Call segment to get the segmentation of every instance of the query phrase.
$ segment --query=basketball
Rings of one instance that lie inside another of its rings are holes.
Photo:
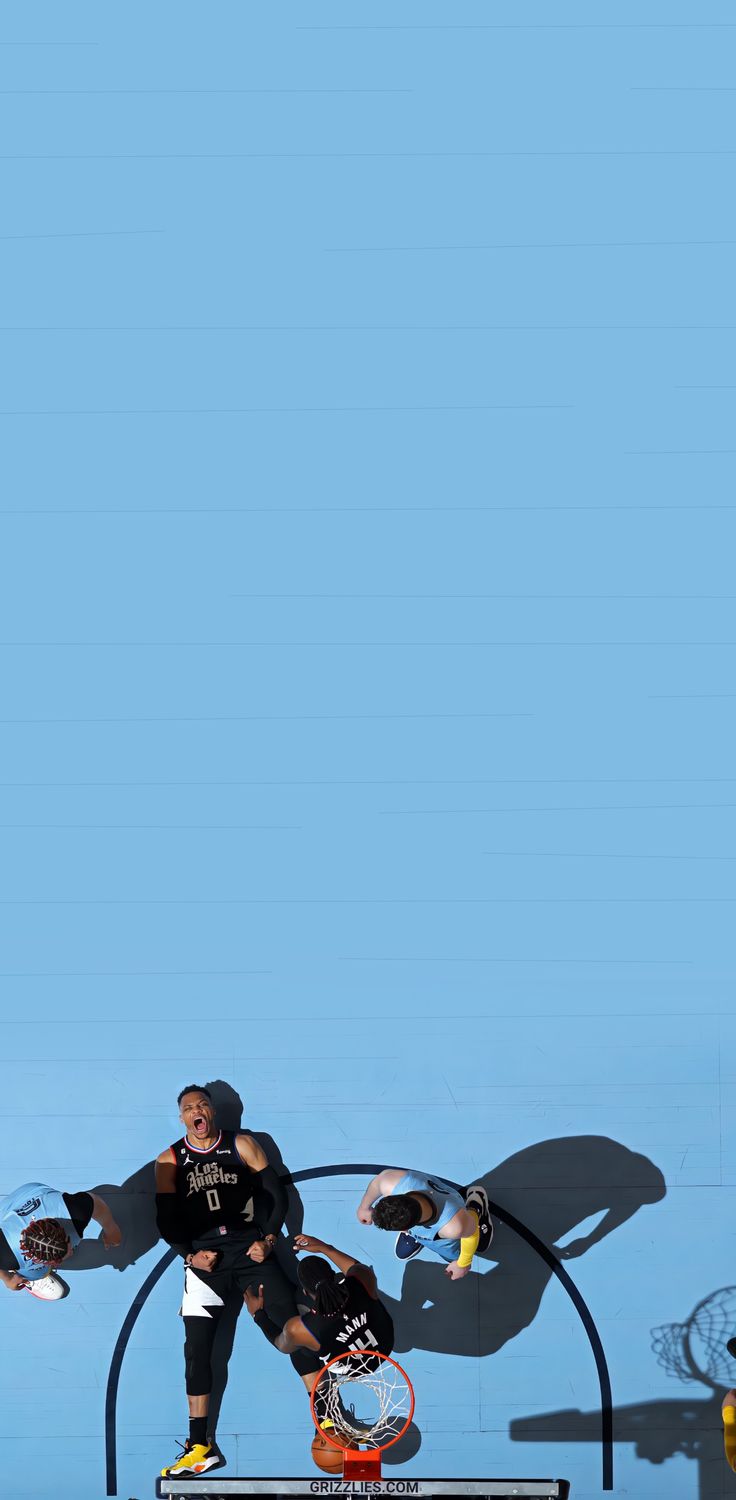
[[[343,1453],[328,1442],[322,1433],[316,1433],[311,1446],[312,1458],[319,1469],[326,1473],[341,1475],[343,1470]]]

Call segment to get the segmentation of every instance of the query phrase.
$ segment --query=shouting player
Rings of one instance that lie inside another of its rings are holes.
[[[110,1249],[121,1244],[121,1232],[104,1200],[92,1192],[62,1193],[43,1183],[26,1183],[0,1200],[0,1281],[11,1291],[25,1290],[41,1300],[59,1300],[67,1294],[69,1287],[56,1273],[56,1268],[70,1257],[82,1238],[91,1218],[101,1225],[103,1244]]]
[[[396,1257],[407,1262],[426,1248],[446,1262],[446,1274],[454,1281],[468,1274],[476,1250],[485,1251],[491,1243],[493,1231],[487,1196],[483,1188],[477,1184],[462,1193],[444,1180],[405,1169],[384,1168],[369,1183],[357,1209],[359,1222],[398,1233],[395,1248]]]
[[[162,1471],[164,1476],[205,1473],[223,1462],[207,1429],[212,1379],[212,1347],[227,1294],[236,1288],[242,1297],[250,1286],[263,1286],[266,1311],[279,1331],[296,1312],[295,1290],[272,1255],[286,1210],[286,1194],[277,1174],[269,1165],[261,1147],[249,1133],[218,1131],[211,1097],[206,1089],[192,1084],[181,1091],[178,1102],[186,1135],[160,1154],[156,1163],[157,1220],[161,1236],[185,1256],[185,1283],[181,1310],[185,1328],[185,1368],[189,1415],[189,1437],[180,1458]],[[305,1348],[293,1351],[291,1362],[309,1390],[320,1363],[315,1353]]]

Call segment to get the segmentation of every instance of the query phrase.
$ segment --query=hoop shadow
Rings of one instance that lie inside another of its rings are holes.
[[[721,1406],[733,1371],[736,1380],[736,1363],[726,1356],[725,1343],[736,1325],[736,1287],[722,1288],[699,1302],[686,1322],[652,1329],[652,1346],[659,1364],[682,1383],[703,1384],[711,1393],[704,1401],[685,1395],[678,1399],[661,1399],[618,1407],[613,1415],[616,1442],[634,1444],[636,1457],[658,1466],[678,1454],[698,1463],[698,1500],[718,1500],[731,1491],[733,1481],[725,1458]],[[598,1426],[597,1414],[565,1410],[511,1421],[508,1431],[513,1442],[596,1442]]]
[[[721,1500],[732,1488],[733,1480],[724,1457],[721,1412],[721,1402],[725,1389],[719,1394],[715,1393],[708,1399],[655,1400],[616,1408],[614,1414],[614,1434],[616,1443],[634,1443],[636,1457],[658,1466],[678,1453],[698,1463],[698,1500]],[[598,1443],[601,1420],[598,1414],[571,1410],[561,1410],[539,1416],[516,1419],[509,1424],[511,1441],[553,1443]]]

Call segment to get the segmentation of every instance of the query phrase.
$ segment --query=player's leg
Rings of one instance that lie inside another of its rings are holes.
[[[270,1318],[281,1330],[290,1318],[298,1315],[296,1300],[296,1288],[287,1278],[273,1255],[261,1264],[250,1263],[248,1267],[239,1268],[237,1279],[243,1295],[247,1286],[257,1287],[263,1285],[264,1309]],[[301,1349],[289,1356],[293,1367],[300,1376],[307,1390],[310,1391],[323,1365],[317,1353],[307,1349]]]
[[[46,1276],[26,1282],[25,1290],[33,1296],[40,1300],[49,1301],[61,1300],[69,1294],[69,1285],[54,1272],[49,1272]]]
[[[480,1235],[478,1247],[478,1252],[482,1253],[490,1247],[493,1238],[494,1228],[490,1212],[489,1200],[484,1188],[479,1184],[474,1184],[464,1190],[465,1206],[476,1214],[478,1218]]]
[[[212,1384],[212,1350],[216,1331],[229,1285],[229,1275],[221,1271],[207,1272],[194,1270],[186,1266],[184,1292],[181,1309],[185,1330],[185,1373],[189,1418],[189,1435],[182,1453],[175,1462],[162,1470],[162,1477],[202,1474],[222,1464],[223,1460],[207,1436],[207,1422]]]

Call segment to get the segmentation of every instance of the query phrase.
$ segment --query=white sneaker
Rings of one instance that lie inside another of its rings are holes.
[[[68,1284],[54,1272],[50,1272],[44,1277],[28,1282],[25,1288],[27,1292],[41,1300],[53,1301],[62,1299],[68,1295],[70,1290]]]

